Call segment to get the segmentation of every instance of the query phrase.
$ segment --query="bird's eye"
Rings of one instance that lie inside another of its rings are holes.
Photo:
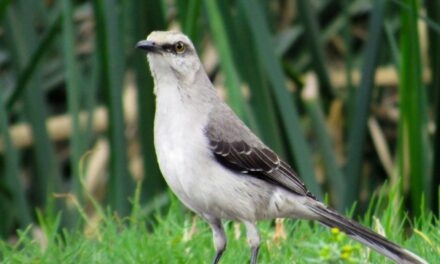
[[[175,52],[178,53],[183,53],[185,50],[185,45],[183,43],[179,41],[180,42],[177,42],[174,46]]]

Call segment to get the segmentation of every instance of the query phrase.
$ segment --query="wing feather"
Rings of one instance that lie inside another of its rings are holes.
[[[280,159],[273,151],[265,147],[259,148],[250,146],[243,141],[233,142],[218,141],[213,140],[210,144],[214,156],[222,158],[222,163],[226,166],[235,170],[252,175],[256,172],[258,177],[263,180],[266,179],[294,192],[298,194],[313,197],[302,182],[288,164]]]
[[[213,156],[222,164],[232,170],[254,176],[280,186],[297,194],[307,196],[314,198],[294,171],[287,163],[281,160],[277,154],[261,142],[237,116],[224,104],[219,104],[210,112],[209,121],[205,129],[205,135],[207,136]]]

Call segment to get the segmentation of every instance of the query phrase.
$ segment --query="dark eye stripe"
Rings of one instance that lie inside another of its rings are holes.
[[[175,50],[175,46],[177,43],[177,42],[173,44],[165,44],[161,45],[162,49],[166,51],[167,52],[174,53],[172,54],[177,54]],[[187,44],[183,42],[182,43],[185,47],[185,51],[182,53],[180,54],[184,54],[190,50],[191,50]]]
[[[163,45],[162,46],[162,47],[165,51],[170,52],[176,53],[175,52],[173,47],[175,46],[171,44],[165,44]]]

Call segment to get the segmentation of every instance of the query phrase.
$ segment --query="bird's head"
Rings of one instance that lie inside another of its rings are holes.
[[[170,78],[172,74],[178,80],[193,80],[201,65],[200,61],[193,45],[189,38],[180,32],[166,31],[154,31],[148,35],[146,40],[139,41],[136,47],[146,51],[151,70],[156,81],[157,81],[163,78]]]

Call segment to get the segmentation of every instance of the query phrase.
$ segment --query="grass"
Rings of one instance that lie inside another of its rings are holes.
[[[98,217],[90,217],[85,214],[85,210],[77,204],[77,209],[82,218],[81,224],[75,229],[60,229],[60,214],[56,217],[46,216],[39,213],[39,225],[29,226],[25,229],[17,231],[17,240],[13,242],[0,241],[0,260],[4,263],[180,263],[209,263],[214,254],[210,227],[205,222],[185,209],[171,193],[167,210],[155,210],[152,217],[148,215],[146,208],[139,206],[139,187],[133,203],[133,210],[130,216],[121,218],[112,210],[103,210],[98,204],[94,204]],[[259,222],[259,227],[263,242],[259,257],[259,263],[392,263],[383,257],[347,237],[336,229],[329,230],[315,223],[293,220]],[[440,257],[440,234],[439,223],[429,214],[425,214],[412,223],[411,230],[401,228],[408,220],[399,220],[394,215],[395,208],[391,205],[386,205],[382,195],[372,206],[362,222],[373,227],[376,231],[383,230],[387,237],[424,258],[431,264]],[[225,226],[229,240],[226,252],[221,263],[245,263],[249,261],[250,251],[246,242],[244,226],[226,221]]]

